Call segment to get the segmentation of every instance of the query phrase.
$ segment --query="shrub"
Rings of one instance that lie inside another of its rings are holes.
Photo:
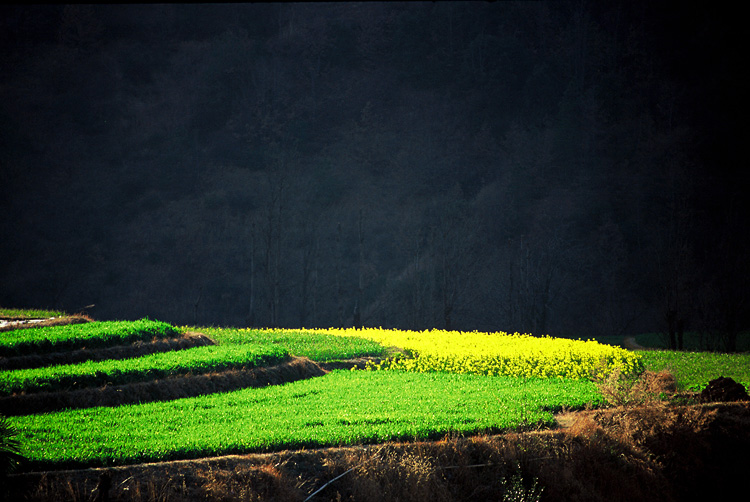
[[[610,405],[619,406],[652,404],[665,398],[667,394],[675,393],[675,380],[672,374],[665,369],[658,372],[645,371],[639,375],[628,374],[623,372],[618,368],[610,373],[595,379],[598,388],[603,397]]]
[[[10,473],[14,471],[23,458],[20,453],[20,443],[16,436],[16,431],[4,416],[0,415],[0,479],[4,478]]]
[[[535,477],[528,488],[525,487],[523,477],[519,471],[509,477],[503,478],[501,483],[503,488],[503,502],[539,502],[543,489]]]

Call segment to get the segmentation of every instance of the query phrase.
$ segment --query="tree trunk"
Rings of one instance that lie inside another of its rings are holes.
[[[336,241],[337,247],[336,270],[336,286],[337,302],[338,324],[339,327],[343,327],[343,290],[341,280],[341,266],[343,258],[341,245],[341,224],[340,221],[337,225],[337,230]]]
[[[668,332],[669,340],[669,350],[676,350],[677,346],[676,337],[676,311],[670,310],[667,315]]]
[[[358,285],[357,298],[355,302],[353,325],[357,329],[361,329],[362,327],[360,307],[363,303],[363,286],[364,278],[363,280],[364,268],[364,246],[363,223],[363,212],[360,207],[359,214],[358,234],[359,238],[359,256],[358,279]]]

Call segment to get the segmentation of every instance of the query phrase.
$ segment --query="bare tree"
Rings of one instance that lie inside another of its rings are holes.
[[[719,223],[721,230],[714,242],[706,251],[708,255],[704,257],[707,272],[704,276],[699,295],[700,303],[699,311],[702,330],[708,335],[708,348],[724,350],[728,352],[734,352],[738,350],[737,342],[739,334],[750,327],[750,295],[747,286],[750,275],[750,264],[745,255],[748,243],[743,216],[744,210],[735,198],[731,196],[722,219]],[[722,263],[716,264],[716,256],[722,256]]]
[[[358,239],[359,251],[358,274],[358,281],[357,296],[355,303],[353,318],[353,324],[356,329],[362,329],[361,313],[361,309],[363,305],[364,273],[364,243],[363,220],[363,211],[360,207],[359,211],[358,224]]]
[[[304,223],[302,229],[303,240],[300,251],[301,255],[300,305],[299,306],[299,326],[306,326],[310,317],[310,306],[312,303],[312,320],[314,325],[317,317],[317,306],[316,302],[317,290],[318,260],[319,239],[317,221],[313,221]]]
[[[595,287],[591,288],[589,294],[599,295],[600,301],[600,307],[598,311],[598,316],[593,316],[597,321],[594,327],[614,336],[623,336],[636,319],[638,315],[638,309],[630,297],[632,288],[627,278],[627,251],[623,234],[617,223],[607,218],[597,230],[596,254],[593,256],[595,269],[589,270],[586,276],[590,282],[595,282]]]
[[[568,280],[568,274],[572,266],[570,256],[576,254],[561,228],[554,228],[546,232],[539,232],[523,235],[508,242],[508,267],[506,313],[514,330],[541,335],[546,334],[555,305],[565,291]]]
[[[283,242],[285,238],[286,218],[286,203],[288,179],[291,173],[292,164],[289,153],[281,151],[276,151],[271,158],[271,165],[266,173],[266,201],[262,209],[261,232],[263,238],[265,294],[270,326],[277,326],[281,318],[282,256]]]
[[[343,286],[342,281],[343,251],[341,222],[338,222],[336,230],[336,260],[335,271],[337,308],[338,322],[339,327],[344,327],[343,302]]]
[[[657,268],[657,279],[661,289],[663,319],[665,324],[670,350],[681,350],[683,346],[683,336],[685,324],[691,313],[693,301],[692,290],[697,271],[693,255],[692,233],[693,229],[693,212],[689,197],[689,191],[692,185],[686,178],[686,174],[676,166],[671,166],[665,183],[666,205],[657,236],[657,246],[654,261]]]
[[[249,270],[249,287],[248,310],[246,321],[247,326],[253,326],[255,322],[255,266],[256,244],[256,224],[254,220],[253,222],[245,225],[246,232],[250,233]]]
[[[454,329],[456,311],[466,309],[477,300],[478,291],[473,286],[482,267],[479,238],[481,234],[478,221],[472,217],[468,205],[459,198],[452,197],[448,199],[439,199],[433,202],[433,219],[430,229],[430,251],[432,258],[432,269],[436,284],[437,301],[443,326],[446,330]]]
[[[63,10],[61,22],[58,35],[60,42],[70,47],[80,50],[85,50],[94,47],[100,39],[104,29],[97,12],[96,7],[84,5],[66,5]]]

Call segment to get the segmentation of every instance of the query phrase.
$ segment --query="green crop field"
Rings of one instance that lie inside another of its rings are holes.
[[[669,370],[675,377],[678,388],[682,390],[701,391],[711,380],[721,376],[730,377],[743,384],[746,388],[750,388],[750,353],[736,353],[732,354],[709,352],[678,352],[662,350],[642,351],[642,358],[647,369],[654,371],[665,369]]]
[[[561,380],[521,379],[469,375],[349,371],[338,370],[323,377],[288,384],[161,403],[67,411],[13,418],[13,423],[21,431],[26,455],[35,467],[46,468],[117,464],[280,449],[379,442],[394,439],[416,439],[437,438],[450,433],[478,433],[554,425],[552,412],[563,406],[582,406],[600,401],[592,383]]]
[[[281,347],[269,345],[244,345],[204,346],[185,350],[153,354],[131,359],[92,361],[81,363],[20,370],[0,371],[0,395],[26,392],[62,390],[91,386],[114,385],[143,381],[183,374],[198,374],[236,369],[246,369],[277,364],[289,358],[289,353]]]
[[[325,362],[363,357],[370,357],[385,356],[392,352],[379,343],[365,338],[356,336],[344,337],[328,333],[301,330],[216,328],[204,328],[184,327],[185,330],[198,331],[207,335],[220,344],[244,344],[248,343],[271,344],[281,346],[296,356],[306,357],[318,362]]]
[[[321,363],[366,357],[388,359],[370,364],[370,371],[336,370],[322,376],[280,384],[162,401],[65,410],[8,417],[8,423],[18,431],[22,454],[28,459],[24,469],[54,469],[78,466],[100,466],[294,448],[373,443],[399,439],[421,439],[555,427],[555,411],[599,406],[605,403],[593,379],[614,370],[630,373],[668,368],[675,374],[679,388],[698,390],[718,376],[728,376],[749,385],[750,356],[656,351],[631,352],[616,346],[595,342],[501,333],[413,332],[394,330],[296,330],[175,327],[154,320],[99,322],[50,328],[31,328],[0,333],[1,358],[48,350],[69,351],[79,347],[122,346],[188,331],[201,331],[218,344],[135,357],[0,372],[0,399],[22,399],[41,391],[63,393],[78,389],[179,377],[185,379],[208,372],[269,367],[299,356]]]
[[[119,321],[97,322],[59,326],[41,327],[3,332],[0,338],[0,357],[9,357],[27,354],[35,354],[86,347],[100,347],[143,340],[149,340],[156,337],[160,338],[177,335],[179,330],[165,323],[146,319],[135,321]]]

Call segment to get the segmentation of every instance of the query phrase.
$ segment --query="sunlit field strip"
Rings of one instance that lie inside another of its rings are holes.
[[[205,334],[220,344],[242,344],[246,343],[273,344],[285,348],[291,355],[305,357],[317,362],[324,362],[372,356],[385,356],[388,352],[381,344],[369,339],[353,336],[344,337],[324,332],[314,332],[303,330],[200,327],[182,327],[186,331],[197,331]]]
[[[257,367],[278,364],[289,358],[288,352],[282,348],[272,345],[247,345],[204,346],[177,351],[157,353],[129,359],[97,361],[21,370],[0,371],[0,395],[9,395],[15,393],[61,390],[108,384],[122,384],[190,373],[197,374],[234,369],[249,369]]]
[[[381,442],[389,440],[438,438],[450,433],[469,434],[553,426],[553,412],[563,407],[578,408],[601,401],[592,382],[560,379],[526,379],[433,373],[334,371],[325,376],[282,385],[162,402],[106,408],[93,408],[8,418],[10,423],[19,430],[23,453],[31,462],[27,469],[58,468],[89,465],[120,465],[130,463],[281,449]]]
[[[640,372],[643,366],[639,355],[621,348],[595,342],[505,333],[463,332],[438,330],[418,331],[387,330],[378,328],[350,329],[334,328],[307,330],[314,333],[324,332],[344,336],[354,336],[367,338],[388,346],[397,346],[413,357],[397,357],[376,366],[375,369],[395,369],[411,371],[438,371],[486,375],[547,378],[558,377],[579,379],[597,376],[617,368],[625,373]]]
[[[0,317],[21,318],[43,318],[58,317],[66,314],[61,311],[46,310],[38,309],[22,309],[4,308],[0,308]]]
[[[179,333],[177,329],[166,323],[147,319],[135,321],[108,321],[35,328],[0,332],[0,357],[8,357],[33,353],[37,354],[59,350],[68,350],[81,347],[99,347],[142,340],[149,340],[155,337],[163,337],[175,336]]]
[[[729,354],[725,353],[697,352],[680,352],[660,350],[643,351],[642,357],[647,370],[657,371],[667,368],[675,377],[677,386],[679,390],[701,391],[706,387],[709,381],[721,376],[731,378],[750,389],[750,353]]]

